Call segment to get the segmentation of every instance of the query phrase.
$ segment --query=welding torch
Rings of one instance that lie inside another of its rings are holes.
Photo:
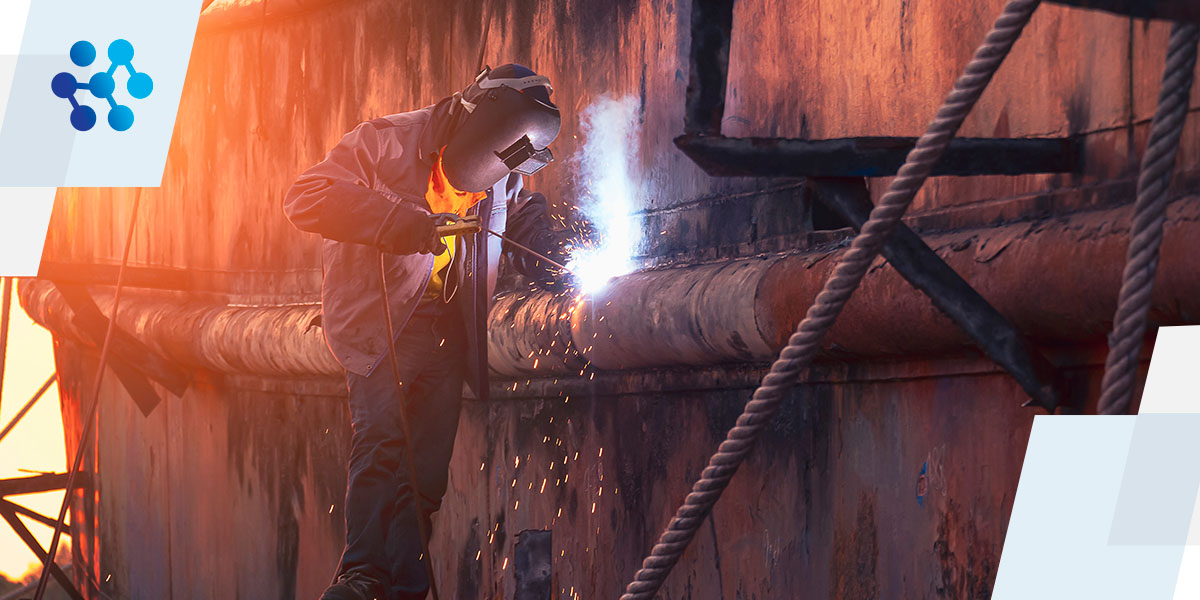
[[[569,268],[530,248],[513,240],[505,235],[483,227],[479,215],[473,215],[461,216],[453,213],[432,213],[431,217],[435,223],[436,230],[439,236],[470,234],[484,231],[528,253],[534,257],[544,261],[568,273],[573,273]]]

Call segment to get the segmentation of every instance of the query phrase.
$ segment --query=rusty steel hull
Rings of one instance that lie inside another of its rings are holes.
[[[570,158],[587,138],[578,115],[600,95],[631,96],[638,102],[637,160],[629,170],[648,190],[633,208],[644,218],[646,270],[614,285],[645,302],[597,301],[572,311],[573,299],[525,294],[497,300],[491,322],[494,403],[465,405],[445,500],[433,533],[437,573],[445,598],[513,598],[515,534],[532,527],[553,529],[552,587],[555,598],[616,597],[764,371],[760,362],[799,319],[847,238],[819,222],[800,181],[709,177],[671,142],[688,130],[688,82],[705,75],[689,61],[693,15],[707,7],[728,11],[729,41],[708,46],[708,55],[728,62],[723,111],[703,126],[712,136],[810,139],[916,136],[922,131],[1004,1],[878,2],[451,0],[434,3],[358,0],[230,0],[214,4],[199,25],[161,188],[60,189],[45,246],[43,277],[86,285],[107,311],[132,204],[141,200],[119,323],[193,376],[182,398],[169,394],[145,417],[117,376],[104,377],[96,439],[84,465],[97,484],[72,513],[73,545],[87,558],[75,574],[93,599],[316,598],[332,576],[345,535],[342,525],[349,432],[344,382],[317,329],[307,329],[321,289],[321,239],[290,226],[279,205],[292,180],[361,121],[430,104],[471,80],[479,63],[521,62],[552,78],[564,119],[554,162],[528,182],[561,210],[580,196]],[[922,297],[881,263],[851,301],[844,316],[662,591],[666,599],[983,598],[990,594],[1033,413],[1017,383],[969,349],[969,342]],[[1081,173],[935,178],[916,199],[909,225],[1043,351],[1051,348],[1066,411],[1090,411],[1124,251],[1123,212],[1156,97],[1168,25],[1049,4],[1043,6],[959,133],[976,138],[1069,138],[1079,142]],[[69,452],[75,450],[96,355],[57,299],[22,285],[24,307],[54,331]],[[1195,200],[1185,199],[1170,216],[1154,322],[1195,322]],[[1174,186],[1182,196],[1200,189],[1200,119],[1188,120]],[[865,182],[878,196],[887,180]]]

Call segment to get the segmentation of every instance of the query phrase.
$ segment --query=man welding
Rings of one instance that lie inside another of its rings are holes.
[[[510,64],[483,71],[467,88],[429,107],[366,121],[344,136],[323,160],[301,174],[284,199],[284,210],[295,227],[324,236],[323,328],[327,344],[346,371],[352,434],[345,512],[347,541],[333,582],[321,600],[424,599],[432,583],[425,553],[431,522],[445,492],[465,380],[477,399],[487,399],[486,321],[501,251],[508,252],[517,271],[544,283],[552,276],[550,263],[514,251],[485,232],[507,229],[513,242],[546,254],[562,256],[551,233],[544,195],[524,191],[522,176],[534,173],[552,159],[548,146],[559,134],[560,118],[548,79],[521,65]],[[479,234],[451,234],[460,218],[464,224],[478,219]]]

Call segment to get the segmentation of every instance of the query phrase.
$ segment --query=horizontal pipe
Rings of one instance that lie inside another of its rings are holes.
[[[139,293],[132,289],[123,299],[117,320],[117,325],[169,360],[188,366],[221,372],[279,376],[340,375],[342,370],[326,346],[319,328],[309,326],[320,313],[320,305],[301,305],[250,307],[203,304],[167,300],[156,294]],[[91,345],[92,338],[77,326],[73,313],[62,296],[51,282],[37,279],[20,280],[18,291],[21,304],[30,317],[56,335]],[[111,314],[112,291],[93,287],[93,297],[106,317]]]
[[[489,349],[491,370],[505,377],[572,375],[589,365],[602,369],[631,369],[769,361],[796,326],[845,248],[837,248],[637,272],[613,281],[602,293],[581,301],[561,294],[529,293],[498,298],[490,312]],[[1110,326],[1124,258],[1131,206],[1036,221],[926,235],[924,241],[1021,332],[1040,345],[1102,341]],[[117,323],[167,357],[185,364],[225,372],[280,376],[340,374],[317,329],[307,326],[319,312],[318,306],[236,307],[167,302],[152,294],[130,290]],[[823,355],[828,358],[921,355],[961,352],[971,346],[967,336],[880,259],[847,305],[826,340]],[[1173,201],[1169,209],[1151,315],[1152,322],[1159,325],[1200,323],[1200,253],[1194,252],[1193,240],[1200,238],[1200,196]],[[49,282],[24,279],[18,289],[23,308],[56,335],[86,340],[73,326],[70,311]],[[100,292],[95,298],[107,314],[112,293]]]

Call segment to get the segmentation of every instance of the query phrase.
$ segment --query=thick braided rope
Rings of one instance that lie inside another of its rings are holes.
[[[1200,36],[1200,26],[1192,24],[1175,24],[1171,30],[1160,94],[1140,172],[1125,269],[1107,355],[1098,409],[1099,414],[1125,414],[1130,404],[1138,359],[1145,331],[1159,256],[1167,205],[1167,191],[1187,113]]]
[[[646,600],[654,596],[747,454],[758,434],[777,409],[785,393],[795,382],[801,369],[805,368],[819,347],[820,340],[832,325],[898,222],[1029,20],[1041,0],[1014,0],[1009,2],[940,109],[925,134],[921,137],[847,252],[752,397],[672,520],[622,596],[620,600]]]

